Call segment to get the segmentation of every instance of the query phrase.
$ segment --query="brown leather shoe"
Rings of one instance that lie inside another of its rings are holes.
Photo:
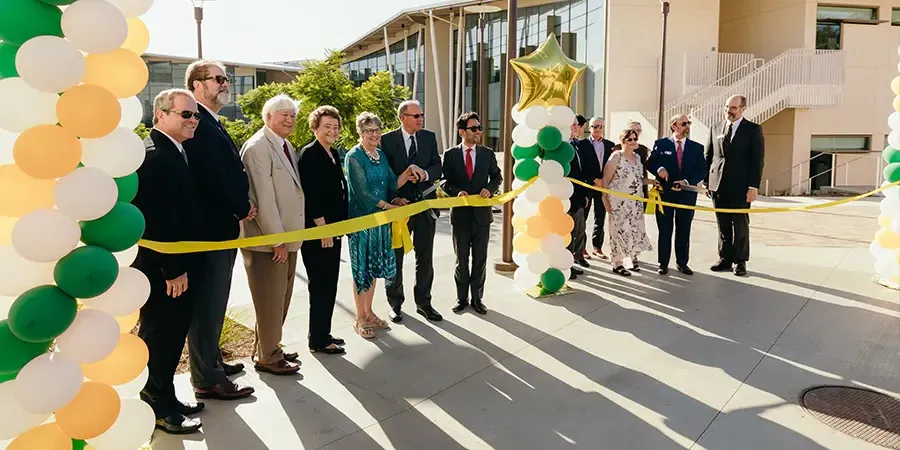
[[[299,353],[295,352],[284,352],[283,355],[283,359],[288,362],[296,362],[299,358]]]
[[[211,388],[194,388],[195,396],[196,398],[224,400],[236,400],[246,398],[253,394],[256,390],[253,388],[248,386],[244,387],[239,387],[236,383],[226,382],[217,385]]]
[[[270,364],[262,364],[257,362],[254,367],[257,372],[264,372],[276,375],[291,375],[296,373],[300,370],[300,366],[282,359]]]

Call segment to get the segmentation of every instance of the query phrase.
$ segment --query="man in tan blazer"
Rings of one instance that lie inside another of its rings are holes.
[[[242,236],[247,238],[304,229],[304,197],[298,174],[294,149],[286,139],[296,128],[297,104],[287,95],[279,95],[266,102],[262,110],[265,126],[252,136],[242,148],[241,157],[249,177],[251,202],[259,209],[255,220],[242,222]],[[298,353],[284,353],[280,345],[283,325],[291,301],[298,251],[302,243],[285,243],[272,247],[254,247],[241,250],[256,313],[256,370],[279,375],[296,374],[299,370]]]

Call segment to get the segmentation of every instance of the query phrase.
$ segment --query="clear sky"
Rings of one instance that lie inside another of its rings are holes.
[[[204,2],[203,39],[204,57],[240,62],[259,62],[293,60],[322,57],[327,49],[339,49],[404,8],[432,3],[434,0],[216,0]],[[141,18],[150,29],[151,43],[148,52],[185,56],[197,56],[196,26],[191,0],[155,0],[152,9]]]

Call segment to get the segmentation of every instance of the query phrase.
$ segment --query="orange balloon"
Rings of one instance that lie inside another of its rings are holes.
[[[525,233],[519,233],[514,236],[513,243],[515,250],[523,254],[529,254],[537,250],[540,246],[540,240],[534,238]]]
[[[108,53],[98,54],[90,54],[85,57],[86,63],[86,72],[82,83],[98,85],[107,89],[119,99],[131,97],[140,93],[147,83],[149,75],[146,63],[134,51],[120,48]]]
[[[564,214],[553,217],[550,223],[551,231],[557,234],[562,235],[570,234],[574,227],[574,221],[572,217],[567,214]]]
[[[891,220],[890,216],[882,215],[878,217],[878,223],[880,227],[884,228],[888,228],[891,224]]]
[[[109,385],[96,382],[85,382],[76,396],[71,402],[55,413],[56,422],[61,430],[73,439],[91,439],[98,436],[108,430],[116,421],[120,413],[121,403],[117,391]]]
[[[882,228],[876,232],[875,239],[883,248],[890,250],[900,248],[900,235],[896,234],[889,228]]]
[[[121,119],[121,106],[116,97],[107,90],[99,86],[86,84],[73,87],[62,94],[57,103],[57,117],[60,124],[82,138],[96,139],[110,134],[118,125]]]
[[[527,221],[527,229],[526,233],[531,237],[540,240],[547,236],[550,232],[550,222],[544,217],[540,215],[531,216]]]
[[[34,178],[47,180],[61,177],[73,171],[80,161],[82,154],[81,144],[76,135],[70,130],[54,125],[36,125],[24,131],[15,142],[13,152],[14,159],[21,171]]]
[[[136,378],[142,372],[148,361],[149,355],[147,347],[143,341],[138,336],[122,333],[116,347],[106,358],[94,363],[82,365],[84,376],[90,380],[108,384],[114,386],[124,384]]]
[[[127,37],[121,47],[138,55],[143,54],[147,49],[149,47],[150,39],[149,31],[146,25],[139,18],[136,17],[132,18],[128,18],[127,21],[128,28]]]
[[[12,231],[19,218],[13,217],[0,216],[0,246],[10,245],[12,242],[11,237]]]
[[[565,213],[562,202],[559,198],[550,196],[541,201],[539,205],[539,210],[540,214],[548,219],[561,215]]]
[[[56,184],[54,180],[36,179],[22,172],[18,166],[13,164],[0,166],[0,215],[14,217],[21,217],[35,210],[45,208],[52,208],[54,204],[53,191]]]
[[[562,235],[563,240],[564,244],[564,247],[568,247],[570,244],[572,240],[572,236],[569,232],[569,234],[566,234]]]
[[[137,323],[140,315],[139,309],[130,315],[115,318],[119,324],[121,333],[130,333]]]
[[[56,423],[49,423],[31,429],[20,435],[11,443],[7,450],[33,450],[37,449],[46,450],[72,450],[72,441],[59,427]]]

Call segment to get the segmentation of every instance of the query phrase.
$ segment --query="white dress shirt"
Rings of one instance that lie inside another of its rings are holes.
[[[735,121],[731,123],[732,128],[732,132],[730,138],[733,141],[735,135],[739,126],[744,118],[740,118]],[[727,127],[726,130],[727,132]]]
[[[462,146],[463,152],[463,161],[465,165],[466,158],[466,154],[471,148],[471,153],[473,172],[476,164],[476,156],[477,152],[475,146],[470,147],[466,147],[465,145]]]
[[[205,109],[217,120],[221,119],[220,118],[220,117],[217,113],[213,112],[210,108],[203,104],[198,101],[197,104]]]

